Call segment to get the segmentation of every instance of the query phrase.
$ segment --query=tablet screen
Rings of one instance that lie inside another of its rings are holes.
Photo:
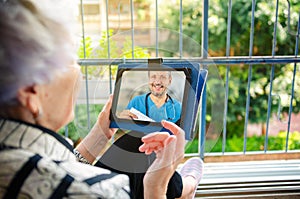
[[[124,118],[142,121],[160,122],[162,120],[167,120],[176,123],[180,118],[182,110],[182,105],[186,81],[186,77],[183,71],[166,71],[157,70],[153,71],[139,70],[129,70],[123,72],[118,99],[117,101],[116,114],[119,118]],[[126,112],[130,113],[130,116],[125,113]]]
[[[123,66],[118,69],[114,93],[113,103],[111,113],[111,127],[115,127],[128,130],[143,131],[141,132],[147,133],[164,130],[160,123],[163,119],[175,123],[179,126],[184,129],[185,119],[190,120],[195,111],[194,109],[196,101],[196,95],[195,90],[197,83],[197,74],[192,82],[192,70],[188,67],[172,67],[168,66],[152,67],[130,67]],[[187,114],[191,116],[186,118]]]

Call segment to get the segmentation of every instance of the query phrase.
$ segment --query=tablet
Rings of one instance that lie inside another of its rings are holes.
[[[145,63],[140,63],[120,64],[118,68],[115,85],[113,102],[110,117],[111,122],[110,125],[111,128],[119,128],[125,130],[131,130],[146,133],[161,131],[169,131],[162,127],[160,120],[166,120],[175,123],[185,131],[185,136],[186,140],[191,140],[194,136],[194,132],[198,108],[207,76],[207,70],[201,69],[199,64],[184,61],[180,62],[171,62],[163,63],[161,59],[152,59]]]

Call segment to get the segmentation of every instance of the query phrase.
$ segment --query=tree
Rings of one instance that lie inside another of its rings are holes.
[[[242,135],[244,127],[246,100],[247,95],[248,65],[230,66],[229,85],[227,125],[227,133],[231,136],[234,134]],[[246,0],[232,1],[230,56],[246,56],[250,55],[249,48],[252,1]],[[254,38],[252,55],[262,56],[267,55],[272,55],[273,36],[275,17],[275,1],[267,1],[257,0],[255,7]],[[276,40],[275,55],[293,55],[295,50],[295,36],[300,6],[297,0],[279,1],[278,22]],[[270,82],[271,65],[253,65],[252,76],[250,91],[250,97],[249,120],[254,123],[266,123]],[[228,1],[216,0],[210,0],[209,3],[209,55],[214,56],[226,56],[226,48],[228,9]],[[201,44],[201,31],[202,5],[191,0],[183,1],[183,33]],[[291,74],[294,68],[294,65],[275,65],[275,70],[273,86],[273,94],[276,94],[286,99],[291,91]],[[165,27],[174,30],[179,30],[179,1],[177,1],[175,6],[170,4],[162,4],[164,12],[160,12],[160,21],[161,27]],[[214,79],[209,79],[207,83],[209,89],[211,90],[209,98],[216,101],[208,101],[208,110],[212,103],[221,103],[215,99],[225,99],[224,92],[219,92],[213,87],[216,83]],[[299,112],[299,107],[300,99],[299,94],[295,88],[295,98],[293,102],[293,112]],[[272,113],[277,111],[278,100],[272,97]],[[226,66],[218,66],[219,72],[225,81]],[[289,108],[289,104],[286,100],[281,104],[283,112],[287,112]],[[295,87],[299,89],[299,74],[297,74]],[[290,4],[290,13],[288,10],[288,1]],[[208,112],[207,118],[211,118]]]

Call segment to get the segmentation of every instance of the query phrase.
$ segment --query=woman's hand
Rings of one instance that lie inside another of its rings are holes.
[[[115,133],[117,129],[113,129],[109,128],[110,122],[109,115],[110,117],[110,111],[112,104],[112,96],[110,96],[108,101],[103,108],[99,115],[96,123],[93,127],[89,133],[77,147],[77,149],[80,153],[88,162],[92,163],[96,158],[114,134]]]
[[[124,110],[118,114],[118,117],[125,119],[138,119],[137,115],[136,115],[131,112],[129,111],[131,110]]]
[[[110,139],[115,133],[117,129],[113,129],[109,128],[110,122],[110,118],[109,120],[110,115],[110,111],[112,106],[112,100],[113,98],[111,94],[107,102],[98,116],[97,123],[95,124],[98,124],[100,129],[101,129],[102,133],[106,135],[107,139]]]
[[[163,132],[151,133],[142,138],[143,143],[140,147],[140,151],[147,154],[156,153],[156,158],[152,165],[148,169],[144,178],[144,198],[166,198],[167,185],[170,179],[174,173],[178,165],[184,157],[184,150],[185,142],[184,131],[175,124],[167,121],[163,121],[162,124],[165,128],[169,129],[174,135],[170,135],[169,133]]]

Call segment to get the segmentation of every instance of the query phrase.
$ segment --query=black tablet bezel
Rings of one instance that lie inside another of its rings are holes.
[[[117,117],[116,113],[122,81],[122,76],[125,71],[183,71],[185,75],[185,84],[183,97],[182,104],[182,110],[180,119],[177,125],[184,129],[186,133],[186,139],[189,140],[194,137],[192,131],[194,128],[196,116],[195,112],[197,112],[199,101],[203,87],[205,83],[207,70],[204,76],[199,74],[199,65],[195,64],[185,63],[181,64],[175,63],[165,63],[163,64],[154,64],[150,65],[146,64],[121,64],[118,69],[116,79],[114,92],[113,97],[114,95],[110,117],[111,122],[110,127],[113,128],[119,128],[125,130],[130,130],[137,131],[145,133],[149,133],[159,131],[169,131],[162,127],[161,122],[154,122],[135,120],[125,119]],[[200,92],[198,94],[199,90],[198,86],[201,86]],[[202,80],[200,85],[199,82],[199,78]]]

